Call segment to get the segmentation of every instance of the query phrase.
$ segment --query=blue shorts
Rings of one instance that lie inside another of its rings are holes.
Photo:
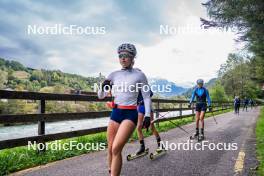
[[[195,110],[199,112],[203,111],[206,112],[207,106],[207,104],[205,103],[196,103],[196,107]]]
[[[145,106],[143,105],[138,105],[137,109],[138,113],[146,114],[145,113]],[[150,111],[153,112],[153,110]]]
[[[138,113],[136,109],[130,110],[132,109],[123,109],[113,108],[110,119],[118,123],[121,123],[122,121],[127,119],[132,121],[135,125],[137,125],[138,117]]]

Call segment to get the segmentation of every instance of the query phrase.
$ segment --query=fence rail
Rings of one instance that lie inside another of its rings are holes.
[[[38,114],[26,114],[4,115],[0,115],[0,124],[6,123],[10,124],[15,123],[38,123],[38,136],[33,136],[13,139],[9,139],[0,141],[0,149],[10,148],[14,147],[23,146],[28,144],[28,142],[32,142],[44,143],[50,141],[80,136],[102,132],[106,131],[106,127],[102,127],[94,128],[72,131],[68,131],[59,133],[49,134],[45,134],[45,122],[54,122],[70,120],[92,119],[99,118],[108,117],[112,111],[89,112],[73,113],[46,113],[45,111],[46,101],[78,101],[97,102],[101,102],[110,101],[112,98],[107,98],[103,100],[97,98],[96,94],[62,94],[44,93],[30,92],[16,91],[0,90],[0,99],[10,99],[33,100],[39,100]],[[180,119],[192,116],[194,116],[194,107],[188,108],[187,105],[189,101],[185,100],[156,99],[152,99],[152,102],[155,103],[154,110],[158,118],[160,112],[178,111],[180,116],[159,119],[154,122],[157,123],[169,120]],[[218,111],[222,111],[228,109],[232,107],[232,102],[212,102],[214,106],[214,112]],[[169,103],[174,105],[178,105],[178,107],[168,108],[161,108],[161,103]],[[184,116],[182,112],[187,110],[191,110],[193,112],[190,114]]]

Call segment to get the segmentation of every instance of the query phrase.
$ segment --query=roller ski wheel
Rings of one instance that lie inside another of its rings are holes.
[[[190,140],[198,139],[199,137],[199,135],[195,134],[192,136],[190,136]]]
[[[131,154],[127,155],[127,161],[129,161],[142,157],[146,155],[148,155],[149,151],[148,147],[146,150],[145,148],[145,151],[139,154],[135,153],[136,154]]]
[[[164,149],[157,149],[155,152],[151,153],[150,152],[149,159],[152,160],[153,160],[158,157],[165,154],[166,152],[166,150]]]
[[[200,142],[204,140],[205,140],[205,136],[203,135],[201,135],[200,137],[199,135],[198,142]]]

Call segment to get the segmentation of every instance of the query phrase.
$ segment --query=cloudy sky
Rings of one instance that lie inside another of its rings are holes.
[[[117,57],[116,50],[121,43],[128,42],[134,43],[138,50],[135,67],[142,69],[148,77],[157,77],[164,78],[182,85],[187,85],[194,82],[198,78],[203,78],[207,81],[211,78],[215,77],[220,64],[224,63],[229,52],[234,52],[238,47],[233,40],[235,35],[231,32],[226,32],[215,30],[204,30],[200,28],[199,17],[206,17],[206,9],[200,5],[202,1],[194,0],[158,0],[154,1],[150,0],[99,0],[95,1],[79,0],[74,1],[66,0],[43,0],[39,1],[21,0],[0,0],[0,57],[16,60],[27,66],[35,68],[54,69],[58,69],[64,72],[79,74],[86,76],[97,76],[100,72],[107,76],[112,71],[120,68]],[[84,34],[80,35],[76,34],[71,35],[63,34],[38,34],[28,33],[29,26],[34,26],[41,28],[53,27],[59,25],[66,27],[73,25],[84,28],[89,27],[93,29],[104,27],[104,34]],[[164,27],[168,28],[170,33],[165,32]]]

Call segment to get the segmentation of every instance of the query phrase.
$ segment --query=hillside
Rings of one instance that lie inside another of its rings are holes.
[[[92,91],[92,87],[94,83],[98,83],[104,77],[98,78],[100,77],[84,77],[79,75],[73,74],[65,73],[59,70],[45,70],[43,69],[39,70],[31,68],[26,67],[20,63],[16,61],[11,61],[0,58],[0,88],[3,89],[28,90],[27,91],[53,92],[62,93],[70,89],[79,89],[87,91]]]
[[[67,92],[71,89],[77,90],[76,89],[87,91],[93,91],[92,87],[95,83],[99,83],[105,76],[91,77],[84,77],[79,75],[73,74],[65,73],[59,70],[45,70],[43,69],[39,70],[31,68],[26,67],[20,63],[16,61],[11,61],[0,58],[0,70],[1,74],[0,81],[0,88],[3,89],[21,90],[47,92],[62,93]],[[176,85],[176,84],[165,79],[149,78],[150,85],[157,85],[161,87],[167,85],[171,85],[171,92],[157,93],[155,94],[162,97],[170,97],[179,95],[185,92],[187,89]]]

